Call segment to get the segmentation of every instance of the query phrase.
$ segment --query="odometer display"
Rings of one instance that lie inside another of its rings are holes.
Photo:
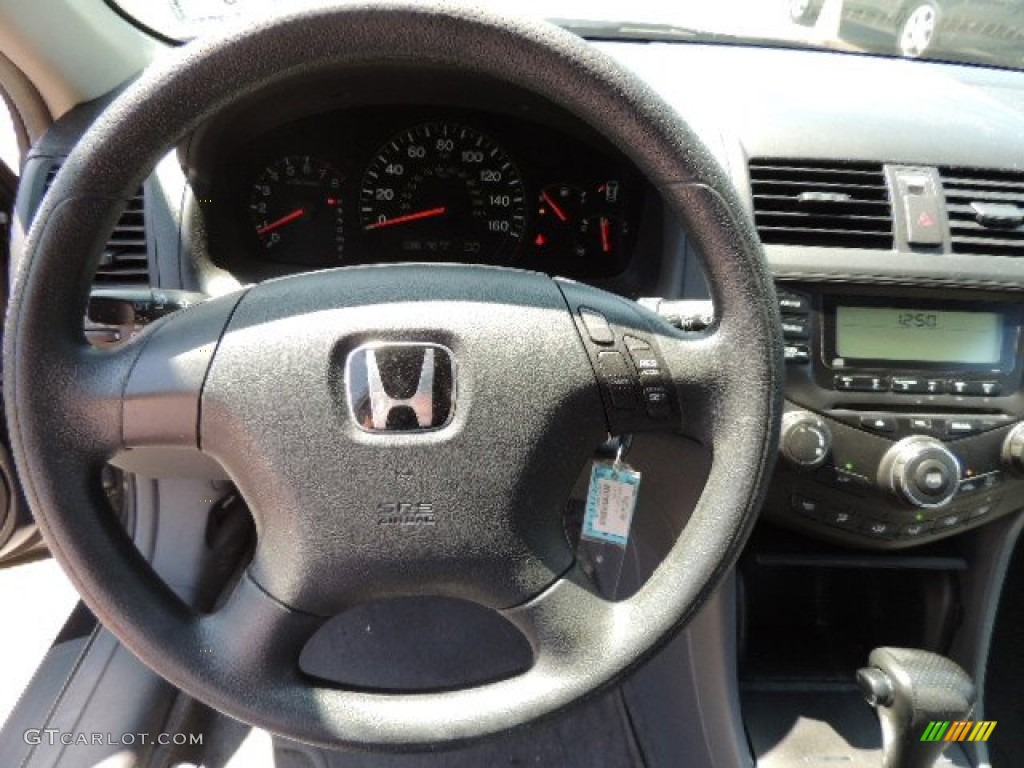
[[[360,195],[360,222],[377,255],[395,260],[509,263],[513,257],[525,229],[525,194],[520,173],[500,145],[472,128],[452,123],[429,123],[403,131],[379,150],[364,174]]]

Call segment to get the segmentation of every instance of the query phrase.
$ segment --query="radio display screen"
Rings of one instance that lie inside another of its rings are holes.
[[[836,354],[843,359],[957,364],[962,365],[994,365],[1000,362],[1003,349],[1003,317],[1000,313],[976,311],[955,311],[906,307],[862,306],[836,305]]]

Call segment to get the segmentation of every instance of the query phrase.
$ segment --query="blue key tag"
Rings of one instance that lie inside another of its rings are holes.
[[[595,462],[592,468],[581,537],[586,539],[610,543],[625,548],[628,542],[631,523],[638,496],[641,474],[622,462]]]
[[[637,501],[641,474],[621,462],[621,448],[615,462],[600,461],[593,464],[586,501],[580,538],[577,553],[580,564],[603,596],[615,600],[618,591],[630,533],[630,527]]]

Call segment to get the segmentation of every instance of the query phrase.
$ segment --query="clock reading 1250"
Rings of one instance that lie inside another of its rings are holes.
[[[380,149],[364,173],[360,195],[360,218],[363,231],[374,243],[370,246],[377,254],[396,260],[508,263],[515,253],[525,228],[525,196],[521,176],[504,150],[491,139],[466,126],[445,122],[425,124],[403,131]]]

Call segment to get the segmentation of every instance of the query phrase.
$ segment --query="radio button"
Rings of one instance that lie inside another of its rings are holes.
[[[805,344],[786,344],[784,347],[784,358],[786,363],[803,364],[808,363],[810,359],[810,352],[809,347]]]
[[[941,420],[935,420],[930,418],[916,417],[909,418],[909,428],[912,432],[919,433],[930,433],[934,431],[942,431],[944,428],[944,422]]]
[[[808,318],[795,316],[793,317],[783,317],[781,324],[784,338],[789,339],[801,340],[808,338],[809,333],[808,324]]]
[[[966,389],[962,394],[970,396],[998,396],[1002,390],[998,381],[971,381],[967,383]]]
[[[951,436],[962,436],[972,434],[980,430],[980,425],[976,421],[968,419],[958,419],[954,418],[949,420],[947,424],[947,434]]]
[[[791,313],[806,314],[810,308],[808,297],[801,295],[781,290],[777,292],[777,296],[780,308],[783,313]]]
[[[883,415],[872,415],[870,416],[861,416],[860,421],[861,427],[872,431],[882,433],[891,433],[896,431],[897,425],[895,417]]]
[[[834,380],[835,389],[842,391],[873,392],[882,392],[889,391],[890,383],[888,378],[879,376],[849,375],[837,375]]]
[[[973,382],[969,382],[964,380],[953,380],[948,383],[948,390],[950,394],[959,395],[966,395],[970,394],[968,390],[970,386]]]
[[[928,394],[943,394],[946,389],[946,381],[941,379],[929,379],[925,381],[924,392]]]
[[[924,393],[928,391],[926,381],[917,378],[895,377],[892,380],[892,391],[899,393]]]

